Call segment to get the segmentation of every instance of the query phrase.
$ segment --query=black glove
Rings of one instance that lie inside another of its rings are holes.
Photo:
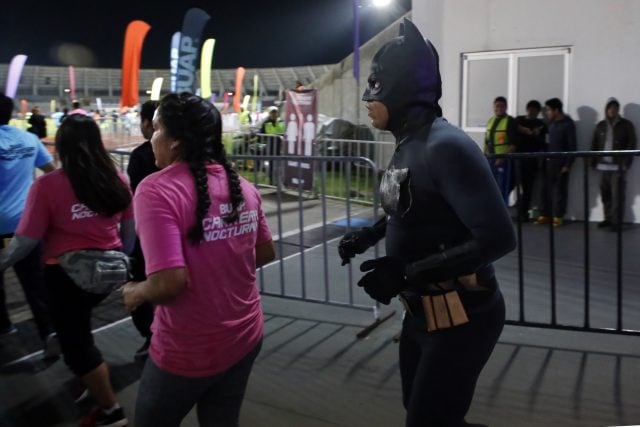
[[[407,283],[405,279],[405,262],[398,258],[387,256],[363,262],[360,266],[360,270],[368,273],[363,276],[358,283],[358,286],[363,287],[366,293],[372,298],[386,305],[390,303],[391,299],[397,295],[400,291],[406,287]]]
[[[342,266],[343,266],[349,263],[351,258],[355,257],[355,255],[364,253],[367,249],[375,244],[377,240],[376,233],[372,227],[365,227],[358,231],[350,232],[344,235],[339,244],[338,248],[339,254],[342,260]]]

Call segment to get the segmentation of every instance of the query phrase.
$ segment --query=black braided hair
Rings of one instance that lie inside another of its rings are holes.
[[[222,219],[227,223],[236,222],[239,216],[239,210],[244,200],[237,171],[233,170],[227,160],[222,142],[222,120],[219,112],[211,103],[197,96],[187,92],[179,94],[172,93],[163,97],[158,108],[158,118],[163,124],[169,136],[180,141],[179,150],[179,158],[187,164],[194,178],[197,195],[197,201],[194,224],[189,228],[187,236],[190,242],[196,246],[203,238],[203,227],[202,222],[212,204],[209,193],[206,164],[213,161],[217,162],[223,166],[227,175],[232,211]]]

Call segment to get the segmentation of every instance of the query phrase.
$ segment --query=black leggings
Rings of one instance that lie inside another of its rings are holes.
[[[106,298],[109,294],[93,294],[80,289],[59,265],[47,265],[44,271],[46,285],[49,291],[50,299],[50,313],[57,333],[65,363],[76,376],[84,376],[99,366],[103,361],[101,353],[95,346],[91,329],[91,313],[93,308]]]
[[[404,319],[400,344],[400,365],[403,393],[403,402],[407,412],[406,427],[457,427],[465,425],[464,418],[471,404],[477,380],[494,347],[503,328],[505,317],[504,303],[500,290],[487,295],[486,301],[478,301],[482,307],[482,312],[469,312],[470,323],[448,329],[427,333],[424,315],[412,316],[408,313]]]

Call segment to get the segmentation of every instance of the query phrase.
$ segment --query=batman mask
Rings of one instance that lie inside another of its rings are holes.
[[[385,105],[389,113],[389,119],[387,130],[395,131],[400,129],[411,112],[416,109],[432,110],[437,117],[442,115],[438,101],[441,96],[441,79],[439,69],[439,60],[437,52],[431,43],[425,40],[417,28],[412,22],[405,18],[400,27],[399,35],[381,47],[379,51],[374,55],[367,87],[362,97],[363,101],[379,101]]]

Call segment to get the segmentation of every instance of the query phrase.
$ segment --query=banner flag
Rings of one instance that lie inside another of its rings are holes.
[[[102,99],[99,97],[97,97],[96,100],[96,107],[99,113],[103,108]]]
[[[139,75],[141,52],[145,36],[151,27],[143,21],[136,20],[129,23],[126,30],[123,54],[122,69],[121,96],[120,107],[131,107],[137,105],[139,101]]]
[[[195,86],[194,88],[196,66],[202,33],[210,17],[204,10],[197,8],[190,8],[185,15],[180,40],[176,82],[176,91],[195,93]]]
[[[286,90],[286,112],[284,118],[286,126],[285,135],[285,155],[312,156],[317,126],[317,90],[313,89],[305,90]],[[299,188],[306,191],[312,190],[313,182],[313,172],[312,163],[307,161],[294,161],[288,160],[285,166],[285,172],[284,185],[288,187]]]
[[[249,95],[245,95],[241,104],[241,107],[246,111],[247,111],[249,102],[251,98],[251,96]]]
[[[55,113],[56,105],[56,101],[57,100],[54,99],[50,100],[50,112],[51,114]]]
[[[13,57],[9,67],[7,80],[6,84],[5,95],[11,98],[15,98],[17,91],[22,71],[28,56],[20,54]]]
[[[172,36],[170,50],[170,88],[171,92],[175,92],[177,79],[178,65],[179,51],[181,32],[175,32]]]
[[[211,73],[213,57],[213,53],[215,45],[215,39],[207,39],[203,45],[201,55],[200,70],[201,91],[200,96],[205,99],[210,98],[212,92],[211,87]]]
[[[236,79],[234,96],[233,101],[233,109],[235,113],[240,113],[240,101],[242,97],[243,89],[243,81],[245,73],[245,69],[242,67],[238,67],[236,73]]]
[[[70,96],[72,100],[76,100],[75,90],[76,88],[75,69],[73,65],[69,65],[68,69],[69,77],[70,92]]]
[[[257,112],[257,104],[258,92],[259,76],[255,73],[253,80],[253,93],[252,106],[252,110],[253,112]]]
[[[153,82],[151,89],[150,100],[156,101],[160,99],[160,97],[162,86],[164,79],[161,77],[156,77]]]
[[[28,111],[28,103],[26,99],[21,99],[20,103],[21,107],[21,113],[23,117],[25,117]]]

